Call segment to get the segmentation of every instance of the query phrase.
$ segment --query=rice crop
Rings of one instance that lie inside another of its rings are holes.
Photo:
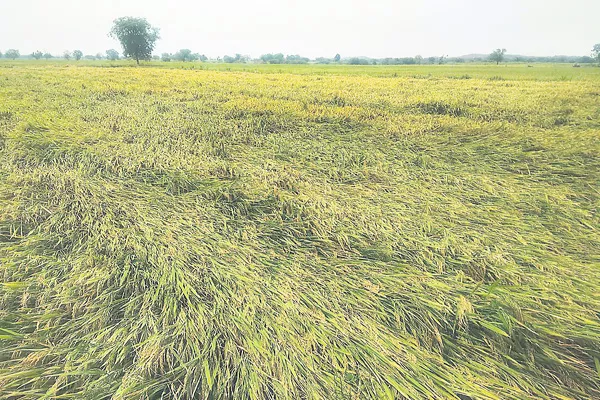
[[[241,66],[151,67],[130,68],[126,65],[0,62],[0,399],[598,399],[600,390],[600,68],[489,66],[382,67]]]

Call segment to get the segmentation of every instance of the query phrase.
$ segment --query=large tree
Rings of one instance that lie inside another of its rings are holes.
[[[595,44],[592,50],[592,54],[593,58],[597,60],[600,65],[600,43],[597,44]]]
[[[498,64],[497,65],[504,60],[504,56],[506,52],[506,49],[495,49],[490,55],[490,60],[495,62]]]
[[[41,59],[43,57],[43,53],[42,52],[38,50],[38,51],[33,52],[31,56],[37,60]]]
[[[20,57],[20,53],[18,50],[14,49],[10,49],[6,51],[5,56],[7,58],[9,58],[15,60],[15,59]]]
[[[74,51],[73,52],[73,56],[78,62],[83,56],[83,52],[80,50],[76,50]]]
[[[119,40],[123,48],[123,54],[127,57],[135,59],[138,65],[140,60],[150,60],[155,46],[156,41],[160,38],[159,33],[159,29],[150,25],[146,19],[142,18],[124,17],[115,20],[110,36]]]
[[[52,54],[51,54],[47,52],[43,54],[43,57],[47,60],[51,59],[53,57]]]

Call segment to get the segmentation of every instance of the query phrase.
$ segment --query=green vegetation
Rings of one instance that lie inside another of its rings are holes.
[[[600,64],[600,43],[596,44],[595,44],[592,50],[592,55],[595,60],[598,61],[599,66]]]
[[[20,53],[18,50],[14,49],[10,49],[6,51],[5,56],[7,58],[14,60],[20,57]]]
[[[156,42],[160,37],[158,28],[152,26],[145,18],[122,17],[115,20],[109,35],[119,41],[123,49],[123,56],[133,58],[138,65],[140,60],[148,60],[152,59],[152,53],[155,47]]]
[[[106,58],[110,61],[115,61],[120,59],[119,54],[116,50],[112,49],[110,49],[106,51]]]
[[[489,58],[490,58],[491,61],[496,62],[496,65],[499,65],[504,59],[506,53],[506,49],[496,49],[491,53]]]
[[[190,61],[196,61],[200,58],[200,54],[194,53],[189,49],[181,49],[176,53],[172,56],[174,60],[185,62]],[[166,60],[163,54],[163,61],[167,61]]]
[[[127,61],[0,61],[0,399],[185,399],[200,398],[271,399],[444,398],[467,399],[591,399],[600,397],[600,231],[600,108],[600,68],[541,65],[405,67],[209,64],[151,62],[140,68]]]
[[[83,56],[83,52],[80,50],[75,50],[72,55],[75,60],[80,61]]]

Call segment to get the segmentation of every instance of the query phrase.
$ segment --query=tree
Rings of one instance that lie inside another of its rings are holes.
[[[592,57],[598,61],[598,62],[600,66],[600,43],[593,45],[592,53]]]
[[[162,53],[161,58],[162,61],[165,62],[170,62],[172,58],[171,54],[167,53]]]
[[[102,60],[104,58],[102,54],[103,53],[98,52],[100,53],[97,53],[95,57],[97,58],[95,59]]]
[[[78,50],[74,50],[76,51],[73,51],[73,56],[78,62],[83,56],[83,55],[82,51]]]
[[[491,61],[496,62],[497,65],[504,60],[504,56],[506,52],[506,49],[496,49],[491,53],[489,57]]]
[[[33,52],[31,56],[37,60],[38,60],[42,58],[43,54],[41,51],[37,51]]]
[[[69,51],[65,51],[63,54],[63,58],[66,60],[70,60],[71,58],[71,53]]]
[[[234,57],[226,55],[223,57],[223,61],[226,63],[245,63],[247,62],[249,57],[248,56],[244,56],[238,53],[237,53]]]
[[[152,56],[152,51],[154,50],[156,41],[160,38],[158,28],[151,26],[147,20],[143,18],[123,17],[115,20],[113,27],[109,35],[119,40],[123,48],[123,53],[125,57],[130,57],[136,60],[137,64],[142,60],[150,60]]]
[[[106,58],[111,61],[114,61],[119,59],[119,54],[116,50],[112,49],[110,49],[106,51]]]
[[[43,54],[43,57],[47,60],[51,59],[53,57],[52,54],[51,54],[47,52]]]
[[[199,59],[201,62],[205,62],[208,61],[208,57],[203,54],[201,55],[199,55]]]
[[[5,57],[14,60],[20,57],[20,53],[18,50],[14,49],[10,49],[6,51]]]
[[[339,53],[335,55],[333,59],[334,62],[340,62],[341,58],[340,54]]]
[[[368,65],[370,64],[368,59],[364,58],[357,57],[353,57],[349,59],[347,59],[347,63],[350,65]]]
[[[272,54],[268,53],[270,54],[265,54],[260,57],[260,58],[264,63],[275,64],[283,64],[285,61],[284,56],[282,53]]]
[[[193,61],[197,60],[200,56],[196,53],[192,53],[191,49],[182,49],[173,55],[173,59],[180,61],[186,62],[187,61]]]
[[[303,57],[299,55],[287,55],[285,61],[288,64],[307,64],[309,61],[309,59],[305,57]]]
[[[421,64],[423,63],[423,57],[420,55],[418,55],[414,57],[415,62],[420,65]]]

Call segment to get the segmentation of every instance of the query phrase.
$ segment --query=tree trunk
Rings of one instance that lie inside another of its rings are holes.
[[[136,57],[136,60],[138,66],[139,64],[139,58]]]

